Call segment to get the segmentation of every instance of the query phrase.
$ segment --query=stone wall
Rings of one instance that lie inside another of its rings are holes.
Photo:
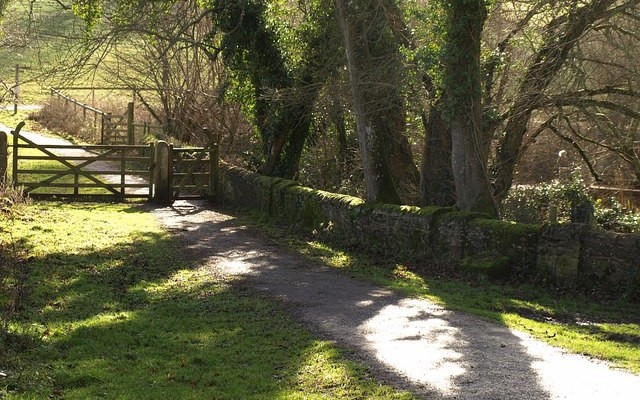
[[[363,199],[316,190],[301,186],[297,182],[258,175],[235,167],[223,166],[222,171],[222,187],[221,200],[226,204],[259,210],[279,220],[308,231],[323,232],[344,243],[353,243],[377,251],[397,254],[405,259],[417,258],[441,261],[492,277],[504,277],[516,273],[524,276],[545,277],[568,285],[605,286],[623,295],[640,295],[640,234],[619,234],[593,230],[584,225],[575,224],[561,225],[528,225],[488,219],[482,214],[460,212],[450,208],[424,207],[364,204]]]

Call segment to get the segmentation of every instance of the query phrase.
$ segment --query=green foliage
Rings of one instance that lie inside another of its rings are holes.
[[[561,182],[555,181],[534,186],[518,187],[512,188],[508,196],[502,204],[502,219],[526,223],[564,223],[571,222],[572,211],[575,206],[586,203],[592,204],[594,208],[594,214],[597,224],[604,229],[622,232],[640,232],[640,215],[626,210],[614,199],[610,199],[608,207],[603,200],[594,200],[589,194],[587,186],[582,178],[580,170],[576,169],[572,173],[569,182]]]
[[[572,173],[571,178],[568,182],[560,182],[556,181],[539,185],[514,188],[510,191],[509,195],[502,205],[503,219],[527,223],[558,222],[571,222],[571,211],[573,206],[583,201],[590,201],[585,184],[578,169]]]
[[[0,0],[0,21],[4,16],[4,12],[7,6],[11,0]]]
[[[611,198],[606,202],[601,199],[597,199],[595,202],[595,217],[598,224],[605,229],[620,232],[633,232],[640,233],[640,213],[635,213],[625,209],[615,198]]]
[[[82,18],[86,23],[89,30],[94,27],[102,16],[103,11],[103,7],[102,0],[73,0],[72,7],[73,13]]]
[[[465,112],[457,107],[461,104],[467,104],[469,98],[479,96],[480,90],[480,67],[478,57],[480,53],[480,37],[487,14],[486,7],[483,0],[442,0],[442,4],[446,14],[446,25],[445,42],[443,56],[444,61],[447,66],[444,76],[445,91],[450,101],[451,112]]]

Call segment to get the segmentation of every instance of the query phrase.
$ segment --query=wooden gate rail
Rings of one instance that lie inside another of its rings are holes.
[[[173,199],[187,199],[207,197],[212,195],[211,183],[211,173],[212,169],[211,165],[214,160],[212,148],[177,148],[171,147],[172,156],[170,160],[170,170],[172,171],[171,182],[172,195]]]
[[[76,146],[72,145],[45,145],[37,144],[18,133],[23,126],[22,122],[13,133],[13,185],[22,187],[27,194],[41,196],[105,196],[99,193],[80,193],[80,189],[102,189],[112,196],[123,198],[152,198],[152,168],[153,144],[148,146],[117,146],[95,145]],[[63,169],[34,169],[20,168],[20,160],[45,161],[53,161],[59,163]],[[74,193],[32,193],[39,188],[72,188]],[[78,151],[82,155],[64,156],[56,154],[54,150],[71,150]],[[20,155],[20,149],[34,149],[44,153],[41,155]],[[44,177],[36,181],[28,181],[20,180],[20,175],[29,174]],[[127,182],[127,176],[138,176],[147,180],[143,183],[135,183]],[[73,183],[59,182],[58,180],[69,175],[73,176]],[[127,191],[127,189],[134,190],[147,188],[144,193]],[[109,182],[106,176],[115,176],[114,182]],[[80,183],[80,177],[87,179],[89,183]],[[96,162],[107,162],[102,165],[95,165]],[[128,167],[134,162],[138,167]],[[141,156],[144,152],[148,152],[147,156]]]

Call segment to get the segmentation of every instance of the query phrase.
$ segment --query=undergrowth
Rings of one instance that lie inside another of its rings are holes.
[[[602,229],[620,232],[640,232],[640,214],[625,208],[614,198],[604,199],[596,199],[590,195],[579,170],[575,170],[568,181],[564,182],[556,181],[533,186],[513,187],[502,205],[502,210],[503,219],[525,223],[567,223],[576,220],[576,214],[579,207],[587,208],[592,214],[593,222]]]

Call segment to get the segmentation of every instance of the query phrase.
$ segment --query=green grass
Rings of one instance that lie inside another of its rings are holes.
[[[4,242],[13,241],[21,245],[20,259],[26,263],[27,283],[20,309],[10,323],[10,333],[1,337],[4,342],[0,349],[1,368],[9,377],[0,379],[0,398],[15,399],[40,398],[86,399],[91,398],[182,399],[195,398],[236,399],[407,399],[411,396],[380,385],[369,377],[365,368],[345,359],[341,352],[326,341],[317,340],[288,315],[281,305],[258,295],[234,281],[223,282],[207,269],[182,256],[180,242],[161,229],[153,216],[138,205],[42,203],[29,204],[14,223],[3,221]]]
[[[90,56],[83,48],[86,38],[84,30],[85,23],[69,9],[65,9],[54,1],[12,1],[7,8],[4,17],[0,22],[2,26],[3,40],[0,50],[0,80],[11,88],[15,83],[15,66],[20,65],[19,79],[20,83],[19,104],[39,104],[48,99],[51,87],[86,86],[122,86],[113,80],[113,74],[93,67],[99,62],[116,63],[111,49],[98,48]],[[0,86],[0,99],[4,99],[4,105],[13,103],[13,95],[4,90],[4,86]],[[85,67],[79,68],[77,59],[88,57]],[[130,93],[124,97],[125,106]]]
[[[509,283],[499,283],[460,274],[454,276],[427,262],[408,265],[400,264],[395,260],[363,253],[353,249],[347,249],[290,231],[258,214],[246,214],[241,217],[243,222],[249,224],[267,234],[275,240],[309,257],[337,269],[345,274],[388,287],[409,296],[428,298],[451,309],[463,311],[532,335],[555,346],[610,362],[614,365],[640,374],[640,308],[637,303],[620,299],[600,299],[578,291],[560,290],[551,286]]]

